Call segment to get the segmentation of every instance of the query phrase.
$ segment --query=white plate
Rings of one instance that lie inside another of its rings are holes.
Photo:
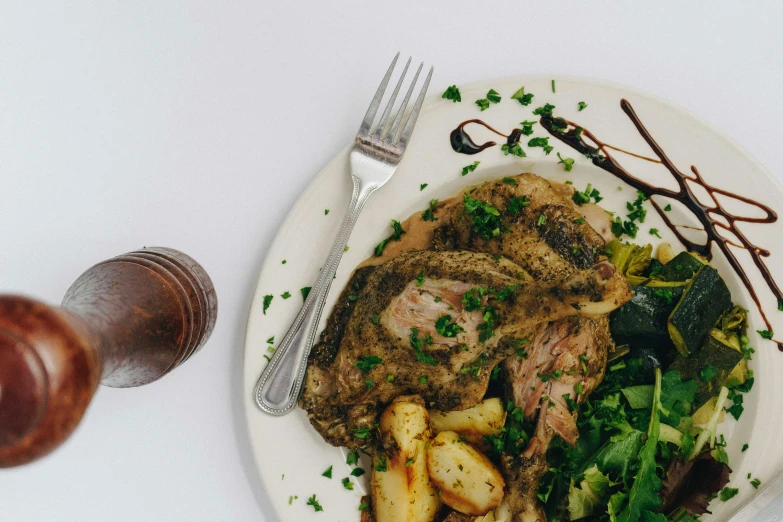
[[[783,199],[783,189],[767,170],[727,136],[690,113],[656,97],[626,87],[586,78],[556,77],[556,94],[551,91],[551,76],[518,76],[461,87],[463,103],[453,103],[435,94],[426,99],[410,146],[394,178],[369,199],[351,238],[326,305],[322,325],[355,265],[372,254],[373,247],[390,233],[390,218],[401,220],[425,209],[430,198],[447,199],[465,185],[527,171],[556,180],[572,180],[578,190],[591,183],[606,197],[601,204],[609,210],[624,211],[625,202],[634,199],[635,191],[554,138],[549,139],[555,150],[548,156],[522,142],[528,158],[504,156],[496,146],[471,157],[452,151],[448,134],[462,121],[478,117],[505,133],[524,120],[537,120],[531,110],[548,102],[556,106],[555,114],[579,123],[605,142],[648,157],[654,155],[619,105],[625,97],[679,170],[687,173],[694,164],[708,183],[777,208]],[[352,469],[345,464],[344,450],[327,445],[311,427],[301,409],[279,419],[260,412],[252,398],[253,388],[265,363],[269,336],[279,342],[302,303],[299,288],[312,285],[336,233],[351,194],[347,148],[322,170],[294,205],[273,243],[263,265],[249,317],[245,344],[244,397],[249,433],[259,471],[281,521],[330,520],[358,521],[364,481],[360,480],[350,492],[340,482]],[[713,501],[711,520],[725,520],[755,493],[745,476],[749,473],[766,483],[783,467],[783,427],[781,377],[783,373],[783,355],[772,342],[763,340],[753,331],[749,336],[757,351],[751,366],[757,378],[739,424],[725,423],[732,474],[731,486],[739,488],[740,494],[728,502]],[[766,262],[782,284],[780,239],[783,235],[783,222],[771,224],[741,224],[742,231],[756,244],[772,251]],[[713,263],[727,281],[735,301],[749,309],[752,330],[766,328],[752,300],[722,254],[715,247]],[[674,186],[673,178],[663,166],[616,153],[616,157],[633,174],[663,186]],[[748,257],[741,258],[775,329],[783,331],[775,300]],[[640,228],[637,242],[661,241],[649,234],[649,228],[658,228],[665,239],[676,245],[678,241],[647,202],[647,220]],[[481,113],[473,101],[485,97],[490,88],[499,92],[504,100]],[[509,97],[522,85],[536,96],[527,108]],[[675,223],[697,223],[687,211],[675,206],[671,214]],[[572,172],[566,174],[555,153],[577,159]],[[474,125],[469,131],[478,144],[493,138]],[[481,163],[477,170],[462,178],[460,168],[478,159]],[[316,513],[305,501],[315,493],[324,511]],[[265,316],[262,312],[263,295],[275,296]],[[748,213],[749,206],[727,203],[728,210]],[[534,137],[550,135],[536,123]],[[329,466],[333,466],[332,480],[320,476]],[[577,103],[586,101],[589,107],[578,113]],[[279,296],[288,290],[292,296],[285,301]],[[421,183],[429,186],[420,192]]]

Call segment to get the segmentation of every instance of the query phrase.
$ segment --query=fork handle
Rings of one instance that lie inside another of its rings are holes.
[[[318,325],[330,287],[354,226],[368,197],[377,189],[378,185],[366,184],[353,175],[353,190],[351,203],[340,227],[338,235],[317,280],[287,333],[260,376],[255,389],[255,400],[260,409],[272,415],[281,416],[290,412],[296,405],[305,377],[308,357],[315,340]]]

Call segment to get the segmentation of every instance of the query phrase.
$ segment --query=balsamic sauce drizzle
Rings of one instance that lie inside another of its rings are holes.
[[[542,116],[540,123],[550,134],[590,159],[594,165],[605,170],[645,194],[657,212],[687,250],[696,252],[708,259],[712,259],[712,244],[716,245],[723,253],[753,299],[769,331],[772,327],[746,272],[729,246],[746,250],[778,303],[783,303],[783,292],[773,278],[763,259],[770,256],[770,251],[753,244],[738,227],[736,223],[753,223],[768,224],[776,222],[778,217],[773,209],[752,199],[712,186],[705,181],[695,166],[691,166],[691,175],[686,175],[675,166],[652,136],[627,100],[623,99],[619,104],[658,159],[651,158],[630,152],[602,142],[588,130],[571,121],[551,116]],[[678,190],[671,190],[651,185],[632,175],[615,160],[608,150],[615,150],[649,161],[662,164],[672,175],[678,186]],[[685,237],[681,232],[681,228],[695,228],[685,225],[674,224],[658,202],[650,197],[654,195],[669,198],[679,202],[689,209],[699,221],[707,237],[705,243],[697,243]],[[499,135],[508,138],[509,146],[519,139],[522,130],[516,129],[508,136],[494,129],[482,121],[473,119],[463,122],[451,134],[451,146],[457,153],[474,154],[497,144],[491,141],[480,145],[475,144],[463,128],[470,123],[480,124]],[[732,214],[725,209],[716,195],[739,201],[761,210],[766,215],[757,218]],[[691,189],[694,184],[706,191],[713,203],[702,204]],[[733,235],[739,243],[723,236],[719,231],[724,231]],[[583,137],[589,138],[596,146],[588,144]],[[783,343],[775,341],[782,352]]]

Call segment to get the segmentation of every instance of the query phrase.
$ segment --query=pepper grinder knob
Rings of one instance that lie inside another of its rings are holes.
[[[69,437],[80,421],[99,384],[115,387],[135,387],[155,381],[179,366],[203,346],[211,335],[217,316],[217,298],[210,278],[198,263],[183,253],[168,248],[145,248],[97,264],[80,276],[68,290],[59,308],[22,296],[0,295],[0,467],[10,467],[30,462],[51,452]]]

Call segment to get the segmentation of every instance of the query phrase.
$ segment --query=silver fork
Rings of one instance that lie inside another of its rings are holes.
[[[406,108],[423,66],[420,65],[390,126],[388,120],[411,61],[410,57],[375,129],[371,134],[378,109],[399,56],[398,52],[388,69],[374,97],[356,136],[350,155],[350,165],[353,184],[353,193],[349,208],[343,220],[337,237],[316,282],[291,326],[258,380],[254,394],[256,403],[264,411],[272,415],[281,416],[290,412],[295,406],[304,381],[308,356],[314,343],[317,328],[332,281],[351,233],[363,207],[369,196],[388,181],[395,172],[413,132],[434,68],[430,69],[411,112],[406,116]]]

